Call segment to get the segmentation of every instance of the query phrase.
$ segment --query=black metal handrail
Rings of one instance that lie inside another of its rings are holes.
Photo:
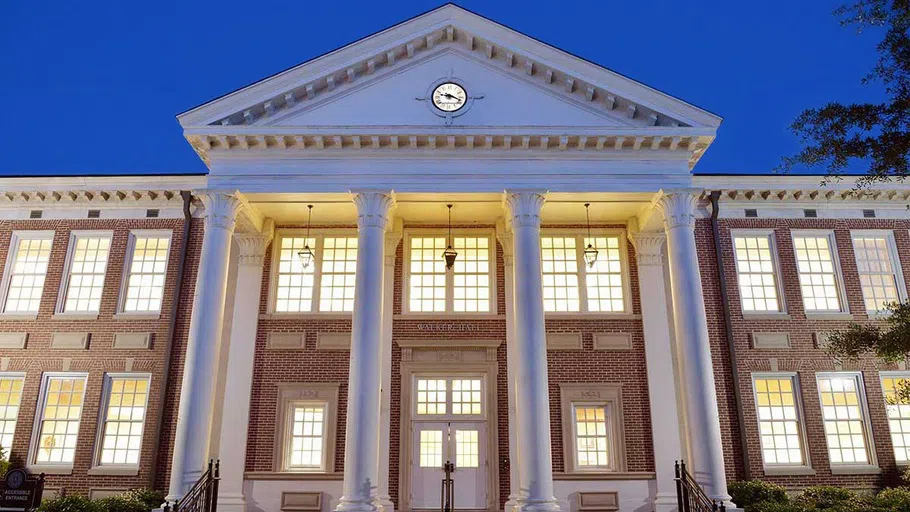
[[[675,465],[675,477],[677,490],[678,506],[679,512],[725,512],[726,508],[722,502],[718,502],[708,497],[703,490],[687,470],[686,465],[684,461],[677,461]]]
[[[163,507],[163,512],[216,512],[217,508],[217,504],[218,490],[220,478],[220,461],[216,460],[210,460],[206,470],[183,498],[175,501],[173,505],[167,504]]]

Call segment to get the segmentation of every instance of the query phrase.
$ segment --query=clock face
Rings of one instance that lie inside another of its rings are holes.
[[[467,96],[465,89],[461,86],[452,82],[447,82],[441,84],[434,89],[431,96],[433,104],[436,108],[444,112],[454,112],[462,108],[466,104]]]

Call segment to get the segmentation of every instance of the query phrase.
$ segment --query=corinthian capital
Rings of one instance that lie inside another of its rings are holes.
[[[661,196],[655,203],[655,207],[659,209],[663,214],[664,229],[669,230],[678,227],[694,227],[695,221],[695,211],[698,198],[698,194],[690,190],[674,191],[662,192]]]
[[[394,204],[394,199],[391,192],[373,191],[364,191],[362,192],[352,191],[353,201],[357,209],[358,217],[358,227],[362,228],[367,227],[377,227],[385,229],[389,220],[389,214]]]
[[[540,213],[546,199],[546,191],[506,191],[504,195],[504,203],[507,209],[510,219],[510,223],[512,227],[539,227],[541,222]]]
[[[241,200],[235,191],[215,190],[202,190],[194,193],[202,201],[204,208],[203,217],[205,221],[206,229],[214,228],[225,229],[233,231],[235,226],[238,213],[245,207],[245,202]]]
[[[271,218],[264,221],[264,230],[260,233],[243,233],[234,235],[239,251],[239,264],[242,266],[251,266],[262,267],[267,246],[273,237],[274,224]]]
[[[659,265],[663,264],[662,249],[666,239],[666,234],[659,232],[640,232],[631,236],[630,239],[636,250],[636,257],[638,266]]]

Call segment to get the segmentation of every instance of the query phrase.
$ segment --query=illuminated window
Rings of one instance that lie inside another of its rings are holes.
[[[592,468],[605,468],[609,466],[609,443],[607,423],[607,411],[604,405],[574,405],[575,442],[576,448],[576,462],[579,469]]]
[[[796,404],[796,395],[793,376],[788,376],[755,376],[753,380],[763,459],[765,465],[805,465],[799,409]]]
[[[408,304],[410,312],[488,312],[492,309],[491,248],[491,238],[457,236],[452,239],[453,249],[458,253],[452,270],[446,269],[443,253],[447,246],[447,239],[443,237],[415,237],[410,238],[409,256],[410,260],[409,269]]]
[[[0,377],[0,446],[4,449],[5,456],[8,460],[15,430],[22,395],[23,378],[19,375],[6,375]]]
[[[897,400],[897,388],[907,385],[910,380],[910,374],[884,374],[881,379],[885,398],[890,432],[896,460],[900,463],[910,462],[910,404],[905,400]]]
[[[778,298],[778,292],[777,279],[772,248],[771,235],[734,235],[735,257],[743,311],[756,312],[781,312],[781,303]]]
[[[541,239],[544,311],[558,311],[562,312],[579,311],[581,302],[579,292],[577,239],[573,237],[546,237]]]
[[[69,276],[67,280],[62,311],[67,312],[99,312],[110,248],[110,236],[74,235],[70,244]]]
[[[277,281],[275,307],[275,312],[312,312],[316,263],[311,261],[306,267],[303,260],[299,254],[307,245],[314,254],[317,249],[315,238],[306,239],[302,237],[281,237],[278,256]]]
[[[443,464],[443,432],[440,430],[420,430],[419,453],[420,467],[429,468],[441,468]]]
[[[134,233],[132,237],[132,251],[128,266],[125,298],[123,302],[123,312],[160,312],[166,277],[170,243],[170,236],[158,234],[144,234]]]
[[[291,429],[288,467],[292,469],[324,469],[325,441],[325,429],[326,408],[324,404],[301,404],[293,406],[291,413]]]
[[[832,248],[833,244],[830,236],[795,235],[793,240],[804,306],[807,311],[842,311],[834,252]]]
[[[72,464],[76,447],[85,389],[86,375],[46,375],[43,384],[42,400],[39,407],[40,413],[38,420],[38,436],[34,459],[36,463],[55,463]]]
[[[320,311],[353,311],[357,254],[357,238],[351,237],[324,237],[323,242],[320,285]]]
[[[456,461],[455,465],[456,469],[461,468],[475,468],[479,467],[479,434],[477,430],[456,430],[455,435],[455,451]]]
[[[445,379],[417,379],[417,415],[442,415],[446,414],[447,409],[446,405],[447,401],[446,393],[447,387],[447,383]]]
[[[99,461],[101,465],[138,465],[143,436],[144,423],[146,418],[149,389],[149,377],[119,376],[106,376],[107,396],[107,404],[104,417]]]
[[[41,232],[39,233],[13,233],[10,246],[14,248],[8,261],[6,297],[4,303],[4,312],[13,313],[37,313],[39,309],[51,252],[53,232]]]
[[[591,238],[579,237],[541,237],[541,259],[542,265],[544,309],[549,312],[625,312],[628,307],[626,285],[624,275],[621,240],[619,236],[599,236]],[[583,249],[591,243],[598,251],[594,266],[590,268],[583,259]]]
[[[620,312],[625,310],[624,291],[619,239],[618,237],[595,237],[584,239],[584,248],[591,244],[598,250],[594,266],[590,267],[584,266],[587,297],[587,311],[610,312]]]
[[[899,289],[899,279],[895,264],[896,259],[893,238],[889,235],[875,235],[853,234],[853,241],[854,251],[866,308],[868,312],[874,312],[882,310],[886,304],[899,301],[901,296]]]
[[[858,376],[853,374],[841,375],[818,375],[818,384],[830,461],[834,464],[870,464],[868,448],[867,429],[864,410],[860,397]]]
[[[452,381],[452,413],[456,415],[478,415],[482,414],[481,379],[456,379]]]

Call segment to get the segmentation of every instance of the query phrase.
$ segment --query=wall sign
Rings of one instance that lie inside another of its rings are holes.
[[[425,332],[480,332],[480,328],[477,324],[454,323],[419,323],[417,326],[418,331]]]
[[[28,510],[36,509],[40,504],[44,485],[44,474],[34,477],[30,475],[23,469],[15,468],[8,471],[0,484],[0,509]]]

